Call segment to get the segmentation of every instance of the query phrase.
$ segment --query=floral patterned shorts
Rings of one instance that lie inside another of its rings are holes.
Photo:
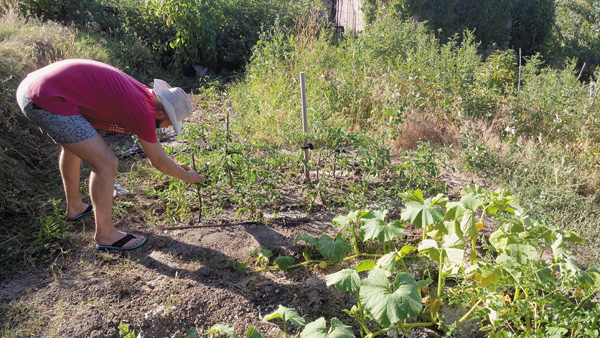
[[[42,132],[48,135],[53,139],[55,143],[62,144],[76,143],[84,141],[98,134],[94,127],[81,115],[65,116],[49,112],[36,105],[29,97],[26,91],[29,82],[25,80],[20,85],[17,91],[17,101],[24,115],[40,128]]]

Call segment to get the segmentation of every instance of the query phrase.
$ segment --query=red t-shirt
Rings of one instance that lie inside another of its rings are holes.
[[[157,112],[153,102],[153,91],[149,88],[123,72],[112,66],[93,60],[72,59],[56,62],[33,72],[28,75],[29,84],[27,93],[32,101],[43,109],[53,113],[67,116],[74,115],[81,115],[96,128],[127,133],[133,133],[145,141],[153,143],[159,142],[156,136],[156,122]]]

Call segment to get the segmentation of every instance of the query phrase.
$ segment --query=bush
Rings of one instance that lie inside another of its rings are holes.
[[[591,0],[557,0],[556,18],[556,22],[553,28],[551,36],[543,47],[543,54],[550,64],[556,67],[565,63],[565,60],[575,58],[578,60],[577,65],[577,69],[583,69],[582,79],[589,80],[591,79],[595,69],[600,65],[600,2]]]
[[[553,141],[565,144],[574,142],[581,137],[585,138],[592,137],[595,143],[600,140],[596,135],[600,131],[594,121],[598,118],[598,110],[592,105],[588,95],[590,87],[578,81],[574,61],[567,65],[561,70],[542,68],[539,57],[532,57],[523,69],[521,92],[512,114],[515,123],[514,127],[520,132],[539,137],[546,141]]]
[[[366,10],[368,19],[373,20],[377,11],[374,7],[394,4],[394,7],[409,16],[421,21],[426,20],[428,27],[437,32],[441,41],[447,41],[466,30],[473,30],[477,41],[485,48],[496,45],[502,48],[512,47],[516,49],[521,48],[526,55],[535,54],[550,32],[554,18],[554,0],[533,0],[529,1],[509,0],[437,0],[433,1],[413,0],[389,0],[385,1],[368,1]]]
[[[352,124],[353,128],[397,132],[401,123],[409,115],[427,112],[443,115],[451,111],[456,99],[467,94],[474,79],[475,70],[480,62],[472,34],[467,33],[461,44],[454,40],[441,46],[434,36],[421,24],[416,25],[411,21],[398,20],[392,13],[384,19],[371,25],[357,38],[336,39],[331,32],[318,26],[300,33],[288,31],[280,27],[265,35],[256,47],[243,82],[233,88],[231,94],[235,110],[243,113],[241,120],[241,130],[260,139],[281,139],[283,135],[300,132],[298,115],[301,110],[298,82],[299,72],[306,72],[309,110],[309,124],[322,123],[333,125]]]

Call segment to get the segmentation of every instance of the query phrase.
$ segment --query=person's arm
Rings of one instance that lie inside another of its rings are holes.
[[[176,163],[167,155],[159,142],[151,143],[143,140],[139,137],[139,142],[151,163],[156,169],[165,174],[185,181],[186,182],[191,184],[196,183],[204,179],[203,176],[184,166],[181,166]]]

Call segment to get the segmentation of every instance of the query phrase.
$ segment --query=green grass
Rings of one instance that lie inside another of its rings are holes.
[[[552,145],[532,141],[520,145],[512,143],[500,148],[492,143],[478,149],[477,155],[472,163],[477,172],[512,191],[518,199],[520,204],[529,209],[529,214],[537,219],[544,220],[557,227],[574,231],[586,239],[587,244],[576,246],[583,262],[594,267],[600,255],[600,243],[597,239],[600,234],[600,230],[597,225],[597,219],[600,214],[599,195],[595,187],[589,187],[590,181],[581,175],[585,172],[585,164],[581,158],[574,157],[564,150]]]

